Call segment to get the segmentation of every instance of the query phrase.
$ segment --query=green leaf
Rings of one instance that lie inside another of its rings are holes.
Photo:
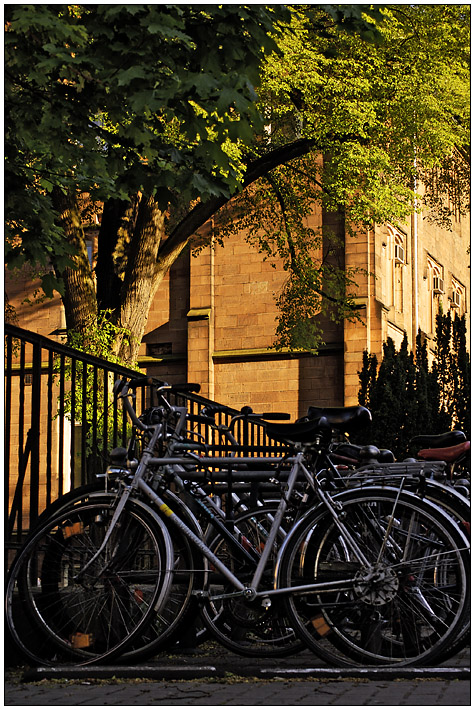
[[[54,294],[54,291],[56,291],[62,295],[64,294],[64,284],[61,280],[57,278],[51,273],[46,273],[41,278],[42,287],[44,292],[48,298],[52,298]]]
[[[131,83],[136,79],[145,79],[147,76],[147,71],[145,67],[136,65],[138,66],[133,66],[128,69],[124,71],[120,71],[117,75],[117,82],[118,86],[122,86],[127,85]]]

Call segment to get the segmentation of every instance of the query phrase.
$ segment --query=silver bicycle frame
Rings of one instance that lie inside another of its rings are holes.
[[[115,525],[134,490],[140,490],[174,526],[180,530],[237,591],[233,593],[213,596],[213,600],[238,595],[251,599],[285,593],[329,591],[342,591],[351,587],[354,583],[353,578],[339,581],[337,587],[332,583],[315,583],[297,587],[277,588],[261,591],[257,591],[274,543],[277,537],[300,471],[330,512],[341,534],[345,539],[362,565],[368,566],[368,562],[339,517],[338,512],[332,504],[331,497],[320,488],[316,487],[314,477],[303,464],[304,454],[301,450],[294,456],[285,459],[292,467],[265,544],[251,582],[251,587],[246,587],[234,574],[186,524],[144,480],[149,467],[183,466],[192,462],[199,463],[199,459],[181,456],[157,457],[153,456],[154,449],[163,431],[163,423],[149,427],[140,422],[140,429],[151,431],[151,436],[143,452],[130,485],[125,486],[123,491],[118,498],[117,506],[109,527],[101,546],[80,572],[78,577],[89,567],[100,554],[107,543]],[[231,457],[205,457],[203,461],[207,467],[224,467],[238,464],[274,463],[279,464],[285,460],[280,457]],[[175,432],[180,433],[186,421],[186,407],[168,407],[180,416]],[[134,422],[137,418],[128,400],[123,398]]]

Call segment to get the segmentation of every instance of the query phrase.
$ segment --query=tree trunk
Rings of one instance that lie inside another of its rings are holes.
[[[97,314],[97,304],[95,286],[88,254],[86,241],[81,221],[78,205],[74,195],[63,193],[57,188],[53,195],[53,203],[60,216],[59,220],[67,240],[76,249],[72,259],[76,268],[66,268],[60,274],[55,267],[57,275],[62,277],[64,284],[64,293],[62,297],[65,310],[67,329],[87,334],[94,325]]]
[[[146,325],[150,308],[157,289],[168,269],[157,258],[159,247],[164,237],[165,221],[165,213],[159,209],[153,197],[147,196],[142,196],[138,209],[137,217],[128,255],[120,296],[120,312],[117,324],[129,331],[129,337],[125,336],[119,337],[116,343],[116,353],[126,362],[131,364],[136,361],[142,338]]]
[[[135,229],[130,242],[131,250],[129,254],[120,297],[121,305],[118,323],[129,330],[130,337],[122,337],[117,341],[116,352],[124,361],[131,364],[135,363],[147,322],[149,310],[158,287],[171,267],[197,230],[231,198],[220,196],[198,204],[175,228],[165,240],[165,213],[158,209],[156,202],[152,197],[142,197],[139,206]],[[302,139],[282,148],[278,148],[250,163],[243,181],[244,188],[277,166],[307,153],[313,146],[312,140]]]
[[[129,201],[109,200],[105,203],[99,236],[98,255],[96,267],[97,292],[87,254],[87,248],[76,202],[72,195],[65,195],[58,191],[55,197],[55,208],[60,214],[60,221],[69,242],[76,247],[78,255],[74,257],[75,269],[67,269],[62,272],[65,288],[63,300],[68,328],[84,334],[87,350],[87,334],[99,311],[111,309],[116,325],[125,332],[118,336],[112,351],[126,363],[135,365],[153,299],[162,280],[196,231],[231,198],[222,196],[197,204],[165,239],[165,212],[159,209],[153,197],[140,195],[133,196]],[[307,153],[313,146],[312,141],[302,139],[282,148],[276,149],[249,164],[243,182],[244,188],[276,166]]]
[[[140,195],[136,194],[129,200],[111,199],[105,202],[98,239],[98,249],[97,262],[95,268],[96,273],[98,310],[110,310],[118,315],[120,311],[120,299],[125,269],[127,264],[128,255],[136,221]]]

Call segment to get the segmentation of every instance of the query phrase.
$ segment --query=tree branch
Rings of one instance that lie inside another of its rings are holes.
[[[219,196],[200,203],[183,218],[160,248],[158,254],[159,259],[166,258],[184,248],[192,235],[213,215],[233,197]],[[249,163],[243,181],[243,189],[268,173],[276,167],[308,153],[315,147],[315,141],[308,139],[299,139],[293,143],[277,148]]]
[[[280,206],[284,222],[285,232],[287,236],[287,241],[289,249],[291,270],[300,278],[303,274],[302,269],[299,264],[294,241],[291,232],[286,215],[286,208],[284,199],[275,181],[268,174],[266,178],[274,191]],[[306,280],[308,287],[330,302],[339,304],[341,301],[323,290],[313,281]],[[351,310],[355,310],[358,308],[350,303],[346,302],[345,305]],[[317,268],[317,273],[321,270]]]

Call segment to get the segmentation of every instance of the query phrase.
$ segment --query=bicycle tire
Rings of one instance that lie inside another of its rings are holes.
[[[98,500],[77,505],[70,509],[59,512],[37,530],[17,556],[8,576],[6,602],[8,631],[21,652],[34,662],[52,664],[60,659],[77,661],[80,665],[102,662],[119,656],[149,624],[151,618],[166,602],[172,578],[173,560],[173,544],[165,525],[151,510],[136,501],[127,503],[104,549],[91,566],[78,576],[79,572],[100,548],[114,511],[110,501]]]
[[[181,531],[171,524],[167,528],[172,540],[174,556],[173,575],[168,596],[163,606],[151,620],[144,633],[138,636],[127,650],[121,656],[121,662],[136,662],[150,657],[164,650],[168,650],[178,641],[182,639],[183,634],[187,635],[199,616],[196,602],[195,591],[203,588],[207,572],[207,563],[201,554]],[[196,535],[201,535],[201,530],[196,519],[184,503],[170,491],[164,491],[163,496],[169,506],[188,526]]]
[[[412,480],[406,480],[405,489],[416,494],[422,500],[427,500],[439,507],[452,518],[454,519],[464,535],[470,539],[470,532],[471,510],[470,499],[463,495],[452,485],[434,480],[429,477],[422,481]],[[470,635],[470,616],[455,642],[447,645],[444,652],[439,655],[438,662],[442,662],[452,657],[467,645]],[[383,479],[385,485],[398,485],[401,481],[384,474],[379,477],[375,475],[373,471],[368,471],[368,478],[361,481],[360,485],[381,485]],[[365,474],[358,472],[358,476]],[[351,482],[351,476],[347,479]]]
[[[412,480],[410,478],[405,480],[404,485],[405,490],[415,493],[421,500],[428,500],[441,508],[456,521],[465,535],[469,535],[471,511],[470,500],[455,489],[452,485],[444,483],[428,478],[422,481]],[[372,472],[368,472],[368,479],[360,481],[362,485],[398,487],[402,477],[391,479],[391,476],[383,474],[379,477]],[[350,475],[347,480],[350,484],[353,479]],[[364,472],[360,472],[357,477],[364,475]]]
[[[282,657],[296,654],[303,650],[304,644],[296,636],[288,620],[281,600],[274,599],[270,608],[262,607],[262,600],[246,601],[242,596],[237,596],[215,602],[211,599],[205,599],[200,606],[200,610],[203,622],[213,638],[225,647],[237,654],[250,657]],[[275,506],[268,507],[262,506],[238,516],[233,522],[234,527],[240,531],[241,541],[249,548],[259,551],[263,548],[276,510]],[[218,535],[208,547],[231,568],[241,580],[251,580],[253,572],[252,566],[246,568],[232,555],[228,544]],[[277,539],[275,551],[268,562],[268,569],[262,581],[272,587],[273,563],[288,525],[284,522],[281,537]],[[217,591],[230,592],[234,591],[211,571],[206,591],[212,594]]]
[[[306,515],[289,536],[279,562],[279,587],[290,587],[335,580],[335,590],[320,594],[300,592],[286,596],[286,609],[295,631],[311,650],[324,660],[337,666],[402,666],[425,665],[436,662],[458,643],[468,621],[470,610],[468,541],[453,520],[436,506],[410,493],[384,488],[368,487],[334,496],[341,506],[339,516],[369,561],[369,567],[364,568],[341,533],[331,514],[322,506]],[[343,579],[353,579],[351,588],[337,591]],[[383,530],[392,528],[385,544]]]

